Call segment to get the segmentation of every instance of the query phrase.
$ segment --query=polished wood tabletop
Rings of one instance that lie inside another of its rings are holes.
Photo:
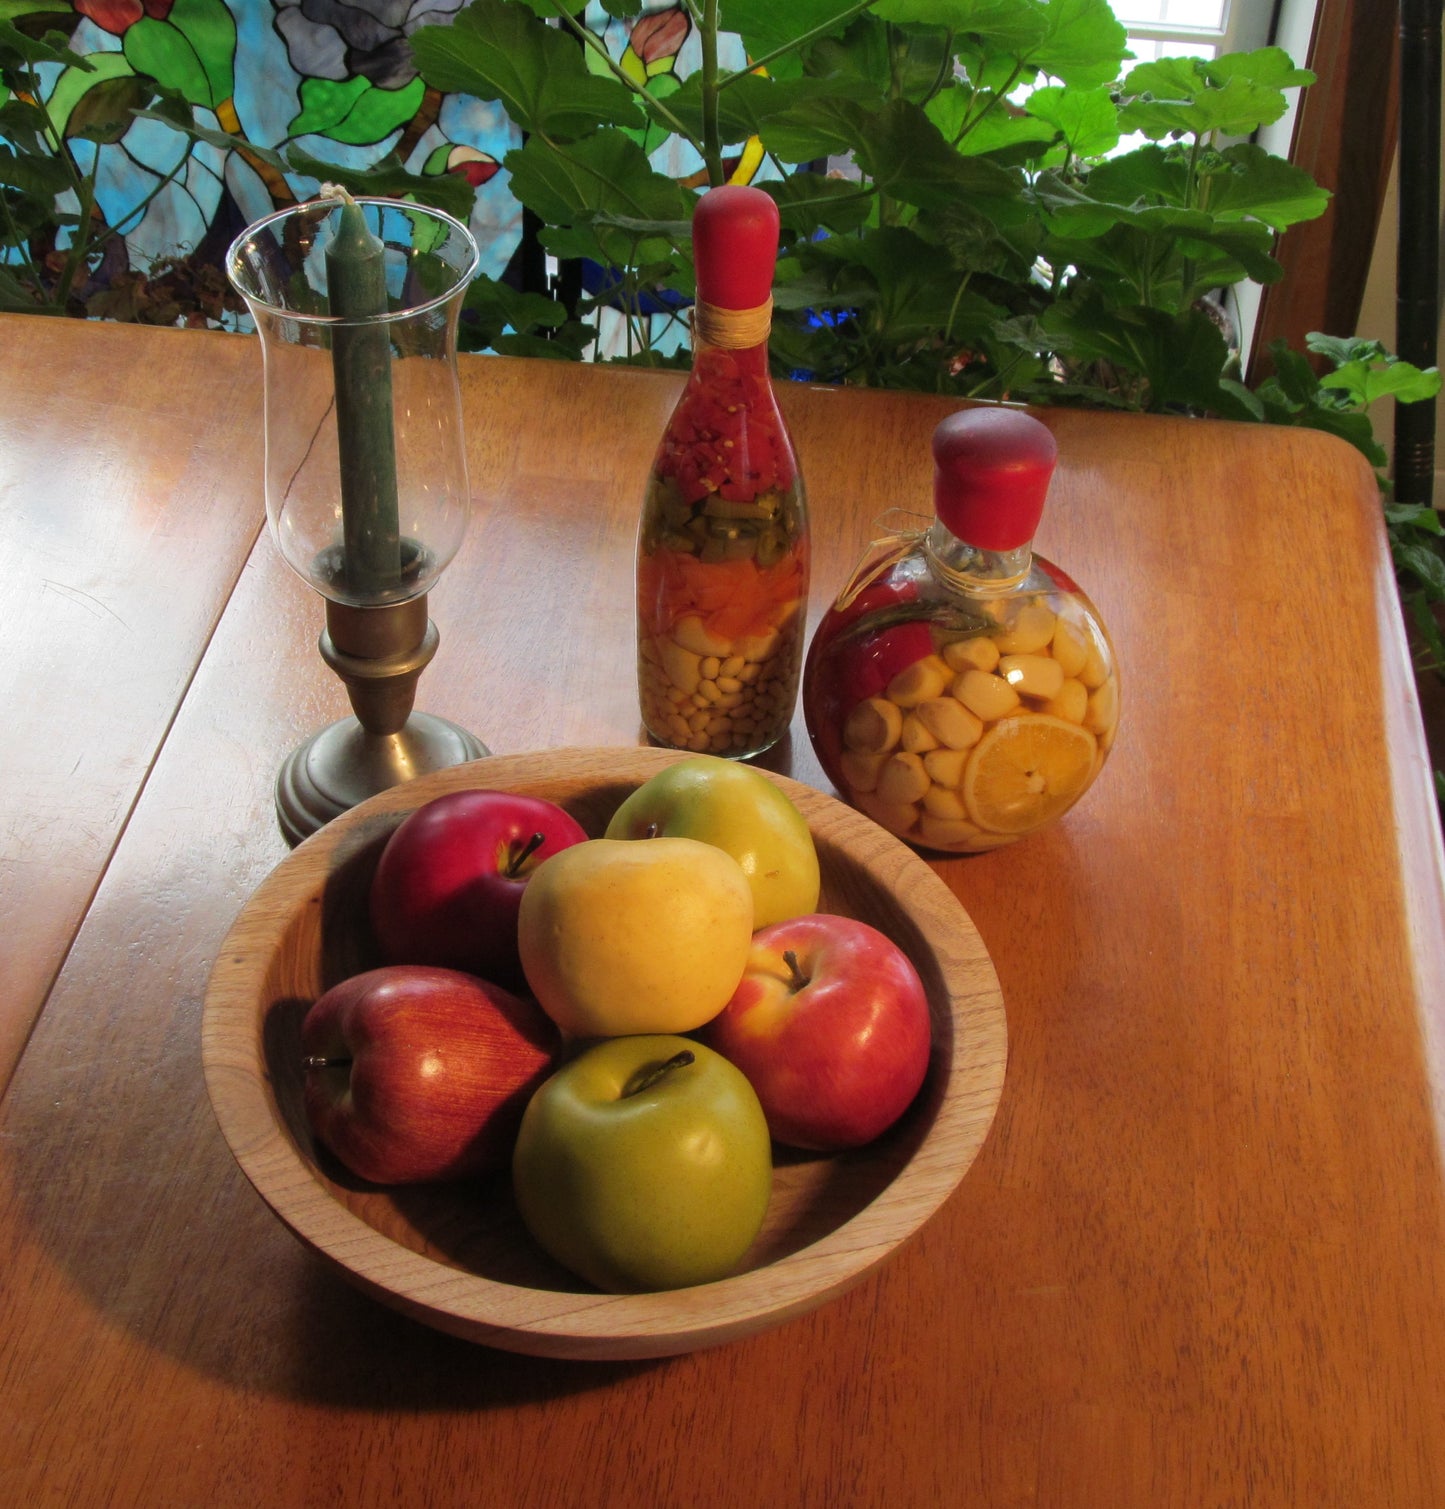
[[[0,1504],[20,1506],[902,1506],[1437,1506],[1445,1502],[1445,904],[1439,824],[1372,475],[1353,450],[1319,433],[1050,410],[1061,457],[1038,547],[1084,584],[1113,634],[1125,693],[1119,741],[1097,784],[1055,828],[982,857],[929,859],[976,923],[996,967],[1009,1020],[1008,1076],[989,1141],[953,1197],[907,1246],[842,1298],[753,1338],[662,1361],[607,1363],[528,1359],[441,1335],[355,1291],[286,1232],[240,1173],[208,1105],[201,1069],[200,1010],[214,955],[246,898],[285,854],[271,792],[281,760],[307,734],[346,711],[343,689],[316,654],[321,602],[282,562],[262,524],[260,350],[244,337],[0,316],[0,539],[6,687],[0,864]],[[476,357],[462,363],[474,518],[462,551],[430,599],[442,647],[422,679],[418,705],[463,723],[498,753],[642,743],[633,672],[632,551],[643,477],[681,380],[677,375]],[[951,403],[930,397],[786,386],[782,395],[810,491],[816,621],[888,507],[929,508],[929,433]],[[799,718],[770,766],[827,789]]]

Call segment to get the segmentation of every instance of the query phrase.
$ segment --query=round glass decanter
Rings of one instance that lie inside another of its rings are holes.
[[[856,573],[815,631],[804,674],[803,701],[809,735],[824,771],[846,800],[911,845],[952,853],[980,852],[1016,841],[1057,819],[1077,801],[1097,776],[1113,744],[1119,711],[1118,673],[1109,636],[1093,605],[1071,578],[1031,549],[1056,457],[1054,438],[1040,422],[1018,410],[978,408],[950,415],[933,437],[935,519],[919,531],[892,536]]]

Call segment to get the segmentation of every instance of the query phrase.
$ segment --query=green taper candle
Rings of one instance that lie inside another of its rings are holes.
[[[390,336],[386,325],[374,319],[387,311],[383,242],[369,231],[361,207],[343,190],[334,192],[343,200],[337,231],[325,254],[330,315],[345,322],[334,327],[332,344],[343,522],[345,588],[349,596],[362,601],[397,588],[401,572],[395,441],[393,425]]]

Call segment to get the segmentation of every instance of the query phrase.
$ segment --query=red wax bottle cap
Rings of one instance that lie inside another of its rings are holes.
[[[778,248],[780,219],[777,203],[761,189],[742,185],[726,185],[706,191],[697,201],[692,218],[694,260],[699,302],[730,310],[753,309],[769,301]]]
[[[932,448],[935,461],[934,501],[937,518],[953,535],[983,550],[1011,551],[1030,542],[1036,532],[1058,453],[1054,437],[1043,423],[1018,409],[980,407],[962,410],[945,418],[934,430]]]

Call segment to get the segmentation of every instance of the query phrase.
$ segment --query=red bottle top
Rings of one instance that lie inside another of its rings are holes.
[[[1017,409],[982,407],[962,410],[947,417],[936,427],[931,444],[935,461],[934,498],[936,516],[952,534],[974,546],[991,551],[1011,551],[1030,542],[1037,531],[1057,456],[1057,445],[1049,429],[1037,419]]]
[[[695,269],[698,301],[727,310],[750,310],[769,302],[778,249],[780,218],[776,202],[761,189],[740,185],[727,185],[709,190],[698,199],[692,218]]]

